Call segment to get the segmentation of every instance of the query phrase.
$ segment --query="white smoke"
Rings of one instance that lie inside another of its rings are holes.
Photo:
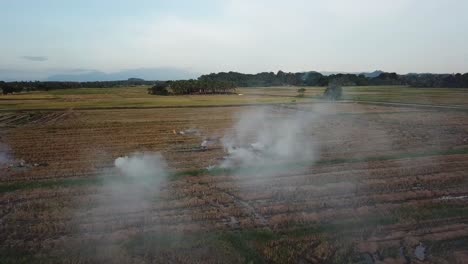
[[[98,230],[106,230],[110,226],[100,224],[103,218],[120,219],[122,223],[129,225],[137,225],[143,221],[147,213],[146,209],[150,208],[152,203],[159,193],[163,186],[167,182],[168,174],[168,167],[164,158],[158,153],[135,153],[128,156],[116,158],[114,162],[115,167],[104,173],[103,181],[103,185],[94,191],[84,208],[90,211],[80,212],[86,219],[94,219]],[[128,217],[135,213],[137,217]],[[112,228],[119,228],[118,223]],[[90,202],[93,206],[88,208]]]
[[[119,157],[114,160],[114,167],[102,172],[102,186],[94,186],[89,188],[89,197],[83,197],[81,201],[83,204],[77,210],[72,224],[76,225],[81,235],[89,238],[89,234],[100,233],[99,239],[91,238],[91,242],[96,249],[96,256],[90,257],[99,259],[103,262],[116,262],[116,258],[123,263],[129,263],[131,259],[123,253],[122,242],[129,240],[136,230],[144,233],[145,227],[157,225],[151,206],[158,197],[168,181],[168,166],[163,156],[159,153],[145,152],[138,152],[123,157]],[[78,251],[78,259],[87,262],[88,258]],[[117,230],[134,230],[126,232],[121,232]],[[72,240],[70,247],[75,248]]]
[[[10,149],[7,144],[0,142],[0,166],[3,166],[8,164],[11,160],[10,154]]]
[[[150,205],[150,201],[158,194],[160,186],[167,180],[168,172],[168,167],[166,162],[162,155],[158,153],[135,153],[128,156],[116,158],[114,162],[115,168],[115,174],[105,184],[103,192],[109,194],[100,202],[116,208],[116,212],[121,212],[127,210],[126,207],[136,211],[144,209]]]
[[[270,170],[278,171],[278,165],[284,164],[299,163],[305,161],[313,161],[317,154],[312,134],[312,127],[315,116],[312,112],[302,112],[285,108],[271,107],[258,107],[251,110],[243,112],[239,116],[238,121],[235,125],[232,132],[225,136],[222,140],[227,155],[219,167],[224,168],[263,167],[262,172],[269,171],[269,167],[276,166]]]
[[[154,182],[158,182],[166,178],[167,174],[167,165],[163,157],[158,153],[135,153],[131,155],[117,158],[114,162],[115,168],[125,176],[140,179],[144,181],[149,180]]]

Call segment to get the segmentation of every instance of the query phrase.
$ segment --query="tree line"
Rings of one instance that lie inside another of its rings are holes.
[[[168,94],[176,95],[199,94],[226,94],[235,92],[236,85],[232,82],[224,81],[218,81],[196,80],[191,79],[191,80],[170,81],[163,83],[159,83],[148,89],[148,93],[158,95],[170,95]]]
[[[373,75],[359,74],[340,74],[324,75],[316,71],[294,73],[279,71],[276,73],[270,72],[266,72],[255,74],[246,74],[235,72],[227,72],[213,73],[201,76],[196,80],[172,81],[165,82],[159,81],[151,81],[135,78],[131,78],[127,80],[107,81],[81,82],[41,81],[22,81],[8,82],[0,81],[0,88],[3,94],[13,93],[27,91],[45,91],[59,89],[82,88],[100,88],[123,87],[145,85],[150,85],[154,87],[155,94],[164,93],[165,88],[168,94],[190,94],[197,93],[202,94],[225,93],[233,92],[235,87],[263,87],[288,85],[295,86],[327,86],[331,83],[337,81],[344,86],[366,86],[389,85],[405,85],[413,87],[417,87],[468,88],[468,73],[462,74],[412,74],[400,75],[395,73],[379,72]]]
[[[213,73],[200,76],[198,80],[215,81],[226,81],[233,82],[236,86],[245,87],[263,87],[288,85],[295,86],[327,86],[331,83],[338,81],[344,86],[367,86],[390,85],[405,85],[415,87],[429,87],[468,88],[468,73],[462,74],[411,74],[401,75],[394,73],[381,72],[373,76],[366,76],[366,74],[340,74],[324,75],[318,72],[310,71],[312,72],[287,73],[279,70],[276,74],[272,72],[267,72],[255,74],[245,74],[234,72],[227,72]]]

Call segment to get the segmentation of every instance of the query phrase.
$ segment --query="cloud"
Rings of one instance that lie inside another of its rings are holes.
[[[443,39],[446,47],[455,46],[456,42],[448,42],[447,39],[460,39],[459,35],[444,29],[433,22],[429,26],[426,17],[436,15],[434,10],[442,5],[432,2],[421,6],[417,1],[398,0],[386,2],[367,0],[348,1],[344,0],[317,1],[295,0],[290,1],[266,0],[251,1],[245,0],[231,0],[224,3],[216,15],[205,18],[188,17],[177,14],[167,14],[143,21],[126,35],[132,35],[129,46],[133,56],[140,58],[149,64],[156,61],[163,65],[188,67],[203,72],[226,71],[230,70],[248,72],[285,70],[290,71],[318,70],[325,71],[365,71],[378,68],[388,71],[395,71],[403,73],[413,71],[427,71],[444,72],[452,68],[458,68],[457,64],[465,64],[458,55],[448,65],[445,57],[433,51],[440,49],[434,39]],[[427,54],[433,54],[433,64],[428,65],[422,58]],[[464,50],[460,48],[445,49],[444,54],[451,53],[456,54]],[[412,18],[403,23],[408,16]],[[420,43],[429,43],[422,47]],[[414,14],[414,10],[418,10],[418,14]],[[458,42],[467,43],[463,40]]]
[[[370,50],[372,41],[371,36],[375,36],[374,25],[381,24],[381,16],[365,15],[381,9],[374,6],[370,0],[359,2],[368,6],[364,15],[362,9],[355,7],[348,13],[339,7],[347,7],[346,2],[336,0],[327,4],[315,1],[295,0],[295,4],[282,1],[254,1],[239,0],[227,2],[220,12],[223,18],[217,18],[215,23],[210,19],[188,18],[176,14],[159,17],[152,21],[146,21],[140,25],[138,34],[132,38],[134,52],[148,60],[196,68],[199,71],[236,70],[250,72],[284,70],[289,71],[338,69],[351,70],[348,64],[354,64],[355,58],[349,55],[361,50]],[[362,70],[373,69],[377,59],[369,55],[361,57]],[[368,31],[374,33],[363,36],[366,41],[356,40],[355,36]],[[393,8],[389,13],[396,13]],[[382,18],[384,12],[380,11]]]
[[[43,56],[22,56],[21,58],[26,60],[40,62],[47,61],[48,59],[47,57]]]
[[[59,68],[73,67],[92,69],[105,72],[116,72],[125,69],[152,68],[182,68],[204,73],[223,71],[257,72],[282,70],[287,71],[350,71],[357,72],[378,69],[402,73],[409,72],[451,72],[464,71],[468,65],[466,47],[468,39],[463,33],[467,30],[468,20],[462,11],[468,6],[464,1],[447,0],[450,4],[435,0],[420,1],[416,0],[377,1],[373,0],[331,0],[327,1],[313,0],[224,0],[211,4],[201,1],[190,5],[176,4],[177,8],[156,10],[149,8],[140,16],[128,16],[108,17],[92,26],[86,23],[82,26],[64,24],[67,30],[59,31],[60,41],[53,46],[44,41],[20,44],[12,37],[6,38],[8,46],[3,53],[0,68],[27,68],[40,69],[45,66]],[[45,61],[47,57],[33,56],[21,56],[24,54],[53,54],[54,60],[46,63],[30,63],[30,61]],[[46,28],[37,31],[46,37],[48,32]],[[73,38],[66,35],[69,30],[76,32]],[[198,10],[189,10],[194,6],[198,6]],[[429,64],[426,54],[431,54]]]

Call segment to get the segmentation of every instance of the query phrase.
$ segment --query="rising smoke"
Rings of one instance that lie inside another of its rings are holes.
[[[135,153],[131,155],[117,158],[114,162],[115,168],[126,177],[130,177],[137,180],[136,182],[142,181],[146,183],[149,181],[153,183],[157,183],[166,178],[167,174],[167,165],[164,159],[161,154],[157,153]]]
[[[281,164],[299,163],[305,161],[313,161],[318,154],[311,135],[312,131],[313,122],[316,116],[312,113],[308,113],[285,108],[273,107],[259,107],[243,112],[238,116],[238,120],[231,132],[223,137],[222,142],[227,155],[219,166],[226,169],[252,167],[257,168],[257,172],[268,174],[281,172],[281,170],[287,168]]]
[[[114,167],[102,172],[102,186],[90,187],[88,197],[84,198],[80,207],[72,220],[77,227],[81,237],[89,237],[89,233],[97,233],[101,236],[91,238],[89,242],[97,253],[96,257],[104,262],[110,262],[114,263],[118,260],[122,263],[130,263],[129,256],[124,255],[125,250],[121,248],[124,241],[128,241],[135,231],[145,232],[145,228],[157,225],[151,206],[158,197],[167,182],[168,176],[168,166],[162,155],[158,153],[146,152],[142,153],[138,152],[128,156],[120,157],[114,160]],[[77,251],[78,258],[86,262],[88,257]],[[71,241],[69,248],[81,250],[82,246],[76,245]]]
[[[114,214],[125,213],[132,211],[141,211],[149,207],[151,200],[157,196],[160,187],[167,179],[167,163],[160,153],[134,153],[129,156],[121,157],[115,159],[114,164],[115,168],[112,171],[113,177],[104,177],[107,179],[102,190],[103,195],[98,204],[105,206],[107,211],[111,207],[110,213]]]

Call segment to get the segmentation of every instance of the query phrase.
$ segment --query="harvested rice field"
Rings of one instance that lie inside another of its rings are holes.
[[[14,100],[15,104],[35,104],[14,109],[13,99],[2,100],[6,106],[0,114],[0,263],[56,263],[466,263],[468,256],[468,112],[458,95],[445,94],[436,104],[404,101],[399,105],[394,92],[391,103],[373,101],[380,91],[376,88],[345,90],[345,101],[327,102],[314,97],[316,92],[301,100],[293,101],[296,89],[285,87],[265,92],[266,88],[244,91],[249,103],[236,97],[213,104],[154,107],[135,107],[121,108],[101,106],[97,108],[79,107],[83,95],[70,93],[60,99],[52,92],[36,95],[22,95]],[[113,100],[108,94],[88,95]],[[59,100],[60,104],[46,104],[47,100]],[[362,99],[369,94],[373,96],[366,103]],[[36,101],[27,97],[40,96]],[[364,93],[354,100],[357,92]]]

